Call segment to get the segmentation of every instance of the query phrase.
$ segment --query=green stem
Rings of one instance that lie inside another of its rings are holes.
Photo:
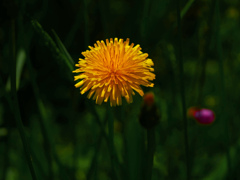
[[[224,71],[224,67],[222,55],[222,49],[220,33],[219,34],[220,28],[220,15],[219,4],[219,0],[217,0],[216,3],[216,38],[217,54],[219,62],[219,66],[220,72],[219,70],[220,80],[220,88],[221,106],[221,112],[224,112],[225,110],[226,99],[225,98],[225,90]],[[225,141],[226,150],[226,154],[228,170],[228,176],[231,177],[231,166],[230,149],[229,125],[228,120],[226,117],[225,113],[222,113],[222,120],[224,120]]]
[[[214,13],[215,1],[212,1],[210,7],[210,11],[208,20],[207,24],[208,24],[209,29],[206,34],[206,42],[203,47],[203,52],[204,53],[200,54],[200,70],[199,68],[199,64],[196,65],[196,70],[197,68],[199,73],[200,71],[199,80],[195,79],[194,82],[195,83],[196,81],[199,82],[196,87],[197,91],[198,89],[197,99],[195,104],[199,105],[197,106],[202,106],[203,95],[204,85],[205,85],[206,73],[207,60],[210,53],[211,47],[211,39],[213,32],[212,33],[213,25],[213,19]],[[194,99],[193,97],[192,99]]]
[[[24,131],[24,129],[21,118],[20,113],[19,107],[17,94],[16,89],[16,61],[15,38],[15,22],[14,18],[11,22],[12,38],[12,59],[11,57],[12,61],[11,68],[12,66],[11,73],[11,87],[12,99],[14,111],[15,118],[16,122],[20,135],[23,145],[25,154],[27,159],[27,161],[31,174],[33,180],[35,180],[37,179],[35,171],[33,166],[32,157],[30,153],[29,147],[26,138]]]
[[[184,16],[190,8],[192,4],[193,4],[195,0],[189,0],[182,10],[180,16],[181,14],[181,18],[185,17]]]
[[[46,158],[48,166],[48,173],[49,179],[54,179],[53,167],[52,160],[53,160],[52,155],[51,141],[50,141],[47,129],[46,128],[46,123],[47,117],[45,108],[41,100],[39,91],[35,78],[32,65],[30,60],[28,57],[27,62],[28,68],[30,72],[31,76],[30,77],[31,83],[33,90],[34,95],[36,99],[39,112],[40,115],[39,122],[42,133],[43,139],[43,145],[44,151]]]
[[[110,32],[109,27],[111,26],[108,22],[108,13],[109,9],[108,5],[109,7],[109,2],[106,0],[98,0],[97,3],[98,1],[98,5],[100,12],[100,16],[103,29],[104,37],[111,35],[109,34],[111,33],[115,33],[112,31]]]
[[[2,155],[3,155],[2,160],[3,158],[2,174],[1,178],[2,180],[7,179],[7,172],[9,164],[9,153],[10,155],[9,151],[10,153],[9,149],[11,148],[9,148],[10,136],[11,130],[8,126],[7,128],[8,134],[5,139],[4,147],[4,151]]]
[[[142,14],[143,14],[140,30],[141,30],[140,33],[142,34],[140,34],[142,41],[142,43],[146,43],[147,32],[148,26],[147,28],[148,22],[147,23],[148,19],[148,16],[149,12],[150,2],[149,0],[144,0],[143,5],[143,10]]]
[[[111,164],[112,170],[112,175],[114,180],[118,179],[117,172],[116,174],[116,169],[120,169],[121,167],[118,158],[116,154],[116,151],[114,145],[114,125],[112,109],[109,106],[107,109],[105,122],[103,123],[101,122],[97,113],[94,107],[90,106],[91,111],[95,117],[95,119],[101,130],[101,135],[106,141],[108,146],[110,157]],[[108,125],[108,135],[105,131],[105,123],[109,124]]]
[[[153,160],[156,144],[155,139],[155,130],[154,128],[152,129],[147,130],[147,146],[146,163],[146,168],[145,166],[146,171],[146,175],[145,179],[147,180],[151,180],[152,176]]]
[[[116,179],[115,167],[115,163],[114,148],[114,122],[113,124],[114,118],[113,120],[110,108],[107,112],[108,114],[108,118],[107,116],[108,122],[108,128],[109,142],[109,146],[110,156],[112,171],[114,180],[115,179]]]
[[[99,151],[101,146],[102,141],[104,132],[102,130],[101,133],[98,139],[95,147],[95,151],[94,156],[91,163],[90,167],[86,176],[86,179],[89,180],[93,178],[91,178],[95,173],[96,175],[97,164],[97,160],[99,155]]]
[[[9,153],[10,148],[9,143],[10,145],[11,130],[12,132],[10,125],[10,121],[9,123],[8,121],[6,129],[7,127],[7,130],[8,134],[6,135],[4,143],[4,151],[2,155],[3,163],[2,168],[1,172],[2,170],[2,175],[0,176],[2,180],[8,179],[7,178],[7,172],[9,164]],[[5,97],[6,100],[9,105],[10,110],[13,111],[12,103],[11,101],[10,94],[6,92],[6,90],[2,81],[1,75],[0,77],[0,87],[3,87],[1,88],[0,89],[1,93],[2,91],[2,97]]]
[[[89,43],[89,23],[88,19],[89,19],[88,15],[87,0],[83,0],[83,4],[84,8],[83,12],[84,22],[84,28],[85,26],[84,31],[85,31],[84,34],[85,34],[84,37],[85,46],[88,47]]]
[[[182,40],[181,33],[182,35],[181,28],[181,24],[180,5],[180,0],[177,0],[177,18],[178,36],[178,53],[179,69],[180,85],[180,89],[182,105],[182,115],[184,126],[184,138],[185,150],[186,162],[187,180],[191,179],[190,178],[190,164],[189,154],[188,131],[188,126],[186,114],[186,108],[185,97],[184,78],[183,67],[182,48]]]
[[[54,146],[52,146],[52,139],[49,133],[50,132],[49,127],[47,124],[47,116],[46,109],[40,97],[39,89],[36,83],[33,71],[33,68],[30,60],[29,58],[27,62],[29,70],[32,76],[31,77],[31,81],[34,94],[34,95],[36,99],[39,112],[40,116],[39,123],[40,123],[40,127],[41,129],[44,142],[44,147],[45,155],[47,160],[49,173],[48,175],[49,179],[54,179],[53,164],[54,159],[56,163],[60,169],[63,176],[60,177],[63,179],[70,179],[68,175],[64,169],[64,167],[61,163],[56,153]]]

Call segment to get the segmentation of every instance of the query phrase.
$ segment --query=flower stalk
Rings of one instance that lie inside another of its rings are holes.
[[[186,175],[187,175],[186,179],[189,180],[190,178],[190,163],[189,152],[188,133],[188,126],[186,114],[186,106],[185,95],[184,80],[184,76],[182,52],[182,37],[181,23],[180,4],[180,0],[177,0],[177,4],[176,2],[177,8],[177,19],[178,35],[178,39],[177,43],[178,47],[178,54],[179,68],[180,86],[180,90],[182,106],[182,113],[184,132],[184,140],[185,148],[186,166]]]

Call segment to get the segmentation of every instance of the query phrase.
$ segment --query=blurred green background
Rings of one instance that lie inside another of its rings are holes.
[[[11,92],[10,73],[14,66],[11,59],[16,58],[16,82],[20,116],[24,126],[24,131],[31,156],[37,179],[68,180],[143,180],[145,171],[144,160],[146,155],[147,137],[147,132],[138,122],[142,104],[142,97],[138,94],[133,97],[133,104],[128,104],[124,101],[122,106],[109,108],[109,103],[98,105],[92,100],[87,99],[86,94],[82,95],[74,86],[73,75],[71,71],[74,67],[72,62],[77,63],[79,58],[83,58],[81,52],[85,51],[97,41],[116,37],[125,39],[130,37],[130,42],[141,45],[143,52],[148,53],[154,64],[156,78],[154,82],[154,88],[144,88],[145,92],[152,91],[155,95],[156,106],[161,117],[159,123],[155,128],[155,135],[156,147],[153,160],[152,175],[152,180],[167,179],[204,179],[208,180],[233,179],[240,179],[240,130],[239,112],[240,88],[240,1],[236,0],[188,0],[180,1],[181,15],[181,34],[184,84],[181,83],[179,72],[179,45],[177,19],[176,0],[72,0],[68,1],[58,0],[1,0],[0,5],[0,180],[25,180],[32,179],[15,119],[19,116]],[[181,93],[181,84],[185,90],[186,108],[197,106],[212,109],[215,113],[216,119],[213,124],[206,126],[198,124],[195,120],[187,118],[187,127],[183,120]],[[185,127],[188,132],[188,145],[189,177],[187,177],[184,132]],[[108,119],[114,120],[114,146],[112,146],[107,126]]]

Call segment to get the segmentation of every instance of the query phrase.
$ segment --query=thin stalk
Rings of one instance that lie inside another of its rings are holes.
[[[72,158],[72,162],[71,165],[72,163],[71,170],[72,168],[71,173],[73,175],[75,175],[77,171],[78,159],[79,148],[78,143],[77,133],[78,127],[77,128],[75,119],[71,120],[70,119],[69,123],[72,130],[71,133],[73,148]]]
[[[79,8],[77,15],[75,15],[75,20],[71,28],[69,28],[69,31],[64,42],[66,48],[68,48],[72,45],[72,41],[73,43],[75,36],[76,38],[76,34],[79,29],[81,25],[82,17],[82,12]]]
[[[8,126],[7,128],[8,134],[5,139],[4,142],[4,151],[2,155],[4,156],[2,157],[3,161],[2,172],[1,178],[2,180],[7,179],[7,172],[9,164],[9,152],[10,146],[9,148],[10,136],[11,130]]]
[[[111,115],[112,115],[111,112],[112,114],[111,110],[107,112],[108,114],[108,118],[107,116],[108,122],[108,129],[109,145],[110,157],[112,170],[113,178],[116,179],[115,164],[114,148],[114,124],[113,122],[114,120]]]
[[[141,30],[140,33],[141,38],[143,43],[146,43],[147,32],[148,26],[147,28],[148,22],[147,23],[149,11],[150,5],[150,1],[148,0],[144,0],[143,5],[143,9],[142,16],[143,14],[140,30]]]
[[[182,10],[181,13],[181,18],[185,17],[184,16],[190,8],[195,1],[196,0],[189,0]]]
[[[213,30],[213,25],[214,9],[216,2],[215,0],[211,2],[210,8],[210,12],[208,18],[209,16],[207,23],[209,27],[209,29],[206,35],[206,42],[204,45],[203,49],[203,53],[201,54],[200,55],[200,70],[199,68],[199,64],[197,64],[196,69],[196,73],[198,69],[200,73],[200,74],[198,82],[199,82],[196,87],[198,91],[196,103],[199,107],[200,106],[202,105],[203,93],[205,82],[206,76],[206,72],[207,60],[210,53],[211,47],[211,42],[213,33],[212,28]],[[196,79],[195,78],[194,83],[198,80]]]
[[[123,146],[124,147],[123,154],[123,162],[124,166],[122,170],[122,174],[125,178],[125,180],[129,180],[129,174],[127,173],[129,168],[129,159],[127,158],[128,152],[127,146],[127,142],[126,125],[126,118],[125,111],[126,113],[125,108],[125,106],[123,105],[124,106],[120,106],[120,111],[117,112],[120,112],[119,117],[120,117],[120,121],[122,124],[122,130]]]
[[[33,90],[34,95],[36,99],[39,112],[40,115],[39,122],[42,133],[43,139],[43,144],[44,152],[46,157],[48,168],[48,175],[49,179],[54,179],[53,167],[53,163],[52,152],[51,143],[49,137],[48,132],[46,128],[46,123],[47,117],[45,108],[41,100],[39,90],[35,80],[35,75],[34,77],[33,68],[30,60],[28,57],[27,62],[28,68],[30,72],[31,76],[30,77],[31,83]]]
[[[216,38],[217,54],[219,62],[219,66],[220,84],[220,88],[221,106],[221,112],[224,112],[225,108],[226,101],[225,94],[225,88],[224,71],[224,67],[222,53],[222,49],[220,33],[219,34],[220,28],[220,15],[219,4],[219,0],[217,0],[216,3],[216,27],[217,25],[216,32]],[[224,120],[225,141],[226,150],[226,154],[228,171],[228,176],[231,177],[231,166],[230,149],[229,125],[228,120],[225,115],[225,113],[222,113],[222,120]]]
[[[88,13],[87,8],[88,10],[87,5],[87,0],[83,0],[83,4],[84,8],[83,10],[84,24],[84,32],[85,30],[84,35],[85,33],[84,38],[85,46],[88,47],[89,43],[89,23],[88,19],[89,21]]]
[[[156,144],[155,139],[155,128],[147,130],[147,145],[146,162],[146,168],[145,166],[146,171],[146,175],[145,179],[147,180],[151,180],[152,176],[153,159],[155,151]]]
[[[119,160],[116,154],[116,151],[114,145],[114,126],[112,110],[110,107],[108,107],[105,122],[102,123],[100,120],[98,115],[94,107],[91,107],[92,112],[95,117],[95,119],[100,128],[101,132],[101,136],[105,139],[108,146],[108,150],[109,150],[111,165],[112,169],[112,173],[114,180],[119,179],[117,175],[116,169],[120,169],[122,168],[120,164]],[[106,122],[108,125],[108,135],[105,131],[105,126]]]
[[[54,179],[53,164],[54,160],[60,169],[62,174],[61,178],[64,179],[70,179],[68,174],[67,173],[64,169],[65,168],[61,163],[56,153],[54,146],[52,146],[52,138],[49,133],[50,131],[46,121],[47,121],[47,115],[45,107],[40,97],[40,95],[39,90],[33,75],[33,68],[31,64],[31,62],[28,58],[28,63],[29,71],[30,71],[32,75],[31,82],[35,98],[36,98],[38,108],[40,116],[40,121],[39,119],[40,127],[41,129],[44,142],[44,147],[45,155],[47,160],[49,173],[48,177]]]
[[[95,151],[94,156],[91,163],[90,167],[86,176],[86,179],[89,180],[90,180],[93,175],[96,174],[97,165],[97,161],[99,154],[100,149],[103,137],[104,132],[102,130],[101,133],[99,137],[95,146]]]
[[[185,179],[189,180],[190,178],[190,165],[189,152],[188,133],[188,126],[186,114],[186,108],[185,95],[184,80],[183,67],[182,48],[182,39],[181,34],[182,36],[181,23],[180,4],[180,0],[177,0],[177,18],[178,36],[178,53],[179,69],[180,85],[180,89],[182,105],[182,114],[184,129],[184,142],[185,148],[186,164],[187,178]]]
[[[23,144],[24,150],[24,151],[27,161],[31,174],[33,180],[37,180],[36,174],[33,166],[32,157],[30,153],[29,146],[25,136],[24,129],[21,118],[20,113],[19,107],[17,94],[16,89],[16,58],[15,39],[15,22],[14,18],[11,22],[11,28],[12,38],[11,36],[12,42],[12,61],[11,68],[12,66],[11,73],[11,86],[12,100],[14,111],[15,118],[16,122],[20,135]]]
[[[108,15],[109,7],[108,7],[110,3],[106,0],[99,0],[97,1],[100,12],[100,16],[103,29],[102,32],[104,33],[104,37],[106,37],[106,35],[109,36],[110,34],[109,26],[111,26],[108,22]],[[113,32],[111,31],[111,33],[115,33]]]
[[[6,126],[8,134],[7,135],[5,138],[4,143],[4,151],[1,158],[3,159],[2,171],[1,180],[3,180],[7,179],[7,172],[9,164],[9,153],[10,145],[9,147],[10,142],[11,130],[10,124],[11,123],[7,122],[7,128]],[[6,92],[6,89],[4,88],[4,84],[3,84],[1,76],[0,77],[0,87],[3,87],[1,88],[0,89],[1,93],[2,91],[2,97],[5,97],[6,100],[9,105],[10,110],[13,111],[12,105],[10,97],[10,94]]]
[[[44,169],[42,164],[41,164],[40,160],[35,153],[31,147],[30,151],[31,149],[32,156],[35,160],[35,165],[37,168],[39,172],[40,175],[41,173],[41,179],[48,180],[49,180],[49,179]],[[51,180],[53,180],[52,178]]]

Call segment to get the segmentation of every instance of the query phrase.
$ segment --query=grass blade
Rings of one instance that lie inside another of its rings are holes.
[[[186,164],[187,180],[191,179],[190,178],[190,165],[189,154],[188,131],[188,126],[186,114],[186,107],[185,96],[184,77],[183,63],[182,52],[182,37],[181,23],[180,4],[180,0],[177,0],[177,18],[178,36],[177,44],[178,46],[178,53],[179,69],[180,85],[180,89],[182,105],[182,114],[184,130],[184,142],[185,148]]]
[[[217,25],[216,32],[216,40],[217,54],[219,62],[219,66],[220,72],[219,70],[220,80],[220,88],[221,106],[221,110],[222,112],[226,112],[225,109],[226,100],[225,95],[225,88],[224,67],[222,53],[222,49],[220,33],[220,15],[219,0],[216,0],[216,6],[215,10],[216,16],[216,27]],[[229,122],[227,116],[226,118],[226,113],[222,113],[221,117],[224,122],[225,139],[226,153],[227,162],[228,172],[228,176],[231,177],[231,166],[230,149],[230,143],[229,126]]]
[[[71,65],[72,67],[74,64],[74,62],[72,58],[68,52],[60,39],[54,30],[52,30],[54,36],[57,44],[61,52],[69,62]],[[66,63],[68,64],[67,61]]]
[[[73,64],[70,63],[65,54],[60,51],[60,50],[57,46],[53,39],[50,36],[42,27],[38,22],[39,21],[33,20],[32,19],[32,24],[37,33],[41,36],[44,41],[45,43],[46,41],[46,46],[51,50],[53,54],[56,58],[61,59],[65,62],[71,72],[72,72],[74,68],[73,69]]]
[[[16,122],[20,135],[23,145],[25,154],[27,161],[31,174],[33,180],[37,180],[36,174],[34,168],[32,160],[32,157],[30,153],[29,147],[25,134],[24,129],[21,118],[20,113],[19,107],[17,94],[16,89],[16,54],[15,43],[15,20],[12,20],[11,24],[12,34],[12,61],[11,68],[12,66],[11,75],[11,91],[13,99],[12,100],[14,112],[14,114]]]
[[[187,12],[191,6],[194,2],[196,0],[189,0],[182,10],[181,13],[181,18],[185,17],[184,16]]]
[[[152,178],[152,175],[153,161],[156,145],[155,138],[155,128],[151,129],[148,129],[147,132],[147,144],[146,161],[146,178],[144,179],[149,180],[153,179]]]

